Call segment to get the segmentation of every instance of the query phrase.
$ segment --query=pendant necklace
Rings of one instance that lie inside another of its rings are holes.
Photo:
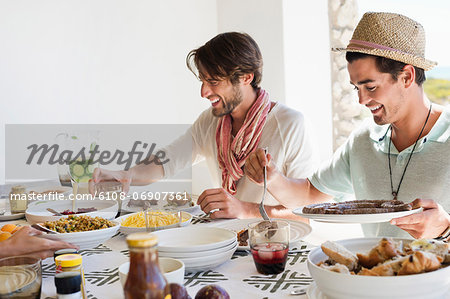
[[[393,200],[397,200],[397,196],[399,192],[405,173],[413,154],[417,144],[423,132],[429,118],[431,112],[432,104],[430,103],[429,111],[424,124],[415,142],[412,150],[409,155],[409,157],[404,169],[400,180],[396,191],[394,191],[393,184],[392,176],[392,172],[390,158],[390,154],[392,135],[392,125],[390,126],[391,132],[389,142],[388,153],[389,171],[390,177],[391,191],[393,198]]]

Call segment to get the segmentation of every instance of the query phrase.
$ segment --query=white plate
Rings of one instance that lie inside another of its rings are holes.
[[[316,282],[312,282],[306,291],[306,296],[307,294],[308,299],[327,299],[327,298],[320,290],[315,283]]]
[[[1,215],[0,216],[0,221],[14,220],[17,219],[23,218],[25,217],[25,213],[20,213],[12,214],[8,211]]]
[[[198,226],[192,226],[188,227],[171,229],[153,232],[159,237],[158,250],[162,251],[175,253],[180,252],[187,252],[207,250],[214,249],[228,245],[236,241],[237,235],[236,233],[226,229],[212,227]]]
[[[41,223],[47,221],[55,221],[63,217],[67,217],[67,215],[60,216],[56,216],[51,212],[47,211],[47,208],[51,208],[58,212],[62,212],[67,209],[72,210],[72,201],[67,199],[66,200],[36,201],[29,204],[25,214],[27,220],[30,224]],[[98,216],[109,220],[114,219],[118,211],[118,205],[117,201],[111,200],[76,200],[76,209],[81,208],[90,208],[95,207],[97,211],[79,214],[76,215],[84,215],[92,217]]]
[[[290,226],[290,244],[296,243],[300,241],[310,233],[312,229],[308,224],[301,222],[292,220],[280,219],[273,219],[276,220],[283,220],[289,222]],[[213,222],[205,225],[223,228],[231,230],[237,233],[238,232],[244,229],[248,229],[248,224],[263,220],[258,218],[259,219],[233,219],[224,221],[216,222],[218,223]],[[238,250],[250,250],[249,246],[238,246]]]
[[[108,240],[116,234],[120,227],[119,223],[113,221],[116,225],[112,227],[96,230],[89,231],[68,233],[52,234],[43,234],[38,236],[54,240],[61,240],[78,246],[82,249],[90,249],[95,247],[103,243]]]
[[[340,223],[371,223],[388,222],[392,219],[401,217],[421,212],[424,209],[420,208],[408,211],[404,211],[388,213],[366,214],[308,214],[302,212],[303,206],[294,210],[293,213],[302,217],[308,218],[317,221],[321,222]]]
[[[121,232],[125,234],[129,234],[139,232],[146,232],[146,227],[130,227],[122,226],[121,224],[120,231]],[[192,215],[186,212],[182,211],[182,216],[183,222],[179,226],[184,227],[189,225],[192,219]],[[155,231],[167,229],[174,228],[178,227],[179,223],[175,223],[175,224],[170,225],[151,228],[151,231]],[[120,223],[123,221],[127,218],[133,215],[135,215],[138,213],[132,213],[134,214],[129,214],[116,218],[115,220]]]
[[[160,257],[170,257],[178,259],[191,258],[201,257],[213,255],[225,252],[232,249],[232,248],[236,246],[237,240],[235,242],[229,243],[231,244],[216,249],[212,249],[203,251],[183,252],[169,252],[161,251],[159,248],[158,253]]]

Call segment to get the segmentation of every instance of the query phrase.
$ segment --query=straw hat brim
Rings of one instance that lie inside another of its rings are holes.
[[[348,52],[355,52],[367,54],[384,57],[394,60],[398,61],[418,67],[424,69],[425,71],[429,71],[437,65],[437,62],[432,61],[424,58],[401,52],[397,51],[386,50],[378,49],[365,49],[361,48],[357,49],[353,48],[338,48],[334,50]]]

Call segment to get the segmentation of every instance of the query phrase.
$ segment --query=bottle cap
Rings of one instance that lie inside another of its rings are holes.
[[[64,248],[66,249],[61,249],[54,252],[54,258],[55,260],[57,256],[65,254],[78,254],[78,251],[76,249],[70,248]]]
[[[79,272],[63,272],[55,275],[55,285],[57,290],[57,294],[71,294],[75,293],[80,292],[81,288],[81,276]]]
[[[72,267],[77,266],[82,264],[82,256],[79,254],[62,254],[64,255],[60,255],[55,258],[55,263],[57,266],[66,267]]]
[[[158,242],[158,237],[155,235],[151,233],[134,233],[129,235],[128,235],[126,239],[128,246],[135,247],[150,247],[155,246]]]

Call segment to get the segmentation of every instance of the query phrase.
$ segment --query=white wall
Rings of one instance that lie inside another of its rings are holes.
[[[261,87],[267,90],[272,99],[280,102],[285,103],[285,89],[284,85],[285,75],[285,70],[283,50],[283,20],[282,1],[266,0],[217,0],[218,26],[219,32],[235,31],[249,33],[255,40],[259,46],[263,56],[263,77]]]
[[[329,39],[328,0],[311,1],[283,0],[284,47],[286,103],[287,105],[304,113],[310,121],[314,130],[320,156],[322,161],[332,155],[332,119],[330,49]]]
[[[217,33],[217,16],[216,2],[208,0],[120,1],[103,0],[81,1],[50,1],[18,0],[0,2],[0,97],[0,183],[4,182],[4,124],[11,123],[191,123],[208,104],[200,98],[199,91],[200,84],[185,66],[185,57],[190,50],[201,45]]]
[[[201,45],[220,32],[235,30],[250,33],[259,44],[264,58],[263,86],[273,98],[303,112],[309,117],[316,129],[322,159],[331,153],[331,116],[327,1],[269,0],[177,0],[152,1],[140,0],[129,1],[107,0],[75,1],[43,0],[16,0],[12,1],[0,1],[0,84],[0,183],[4,183],[4,123],[114,123],[191,123],[209,104],[200,98],[199,83],[185,66],[185,57],[190,50]]]

